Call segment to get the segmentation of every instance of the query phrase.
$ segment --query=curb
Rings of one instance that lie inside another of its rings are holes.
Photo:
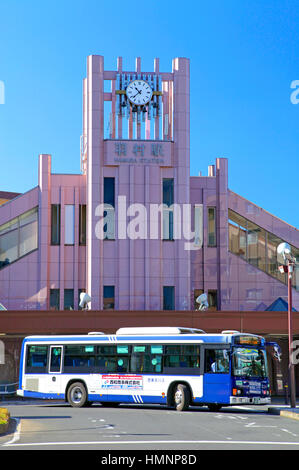
[[[280,412],[280,416],[281,416],[297,420],[299,420],[299,414],[298,412],[294,412],[285,410],[281,410]]]
[[[280,408],[276,408],[272,407],[274,408],[268,408],[268,412],[269,414],[278,415],[284,417],[286,417],[292,419],[299,420],[299,409],[296,411],[288,410]]]

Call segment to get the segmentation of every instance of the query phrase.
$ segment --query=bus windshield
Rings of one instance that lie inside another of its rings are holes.
[[[267,365],[266,352],[261,349],[248,348],[240,347],[235,347],[233,353],[233,373],[235,376],[258,377],[267,377]]]

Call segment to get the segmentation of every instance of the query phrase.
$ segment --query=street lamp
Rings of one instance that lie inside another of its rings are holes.
[[[291,253],[291,246],[287,243],[281,243],[277,248],[277,257],[278,261],[283,263],[279,268],[280,273],[287,273],[288,277],[288,331],[289,353],[289,363],[288,370],[290,398],[290,404],[292,408],[296,408],[296,394],[295,373],[293,360],[292,356],[293,330],[292,305],[292,277],[296,260]]]

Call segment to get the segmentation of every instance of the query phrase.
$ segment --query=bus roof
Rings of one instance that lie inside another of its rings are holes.
[[[180,327],[139,327],[137,328],[121,328],[116,331],[116,334],[106,334],[102,332],[93,332],[83,335],[76,335],[72,334],[68,335],[43,335],[27,336],[23,341],[46,342],[67,342],[86,341],[90,342],[95,341],[107,341],[111,343],[121,341],[119,342],[128,341],[132,342],[139,341],[153,341],[158,342],[170,340],[171,341],[189,342],[193,340],[200,341],[204,343],[231,343],[233,338],[237,336],[262,338],[260,336],[248,333],[243,333],[233,330],[226,330],[221,333],[208,334],[201,330],[192,328]]]

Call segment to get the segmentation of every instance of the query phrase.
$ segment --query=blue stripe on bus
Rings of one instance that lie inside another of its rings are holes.
[[[84,341],[93,342],[95,341],[106,342],[113,344],[119,341],[132,341],[136,342],[141,341],[159,341],[157,342],[169,341],[169,340],[182,342],[187,341],[201,341],[205,343],[209,343],[213,342],[220,343],[230,343],[230,338],[225,336],[207,336],[209,335],[201,336],[195,335],[191,336],[186,335],[174,336],[118,336],[114,335],[115,340],[111,341],[111,336],[102,336],[104,337],[96,336],[91,336],[73,337],[69,336],[65,337],[61,336],[61,337],[50,336],[44,337],[26,337],[24,340],[24,344],[27,342],[47,342],[51,343],[56,342],[63,341],[69,342],[73,341],[80,342]]]
[[[88,394],[88,400],[94,402],[116,402],[120,403],[143,404],[161,404],[166,403],[166,396],[145,396],[137,393],[129,395],[107,394],[102,395],[98,394]],[[23,396],[27,398],[46,399],[65,400],[65,394],[61,393],[50,393],[42,392],[28,391],[24,390],[24,394]]]

